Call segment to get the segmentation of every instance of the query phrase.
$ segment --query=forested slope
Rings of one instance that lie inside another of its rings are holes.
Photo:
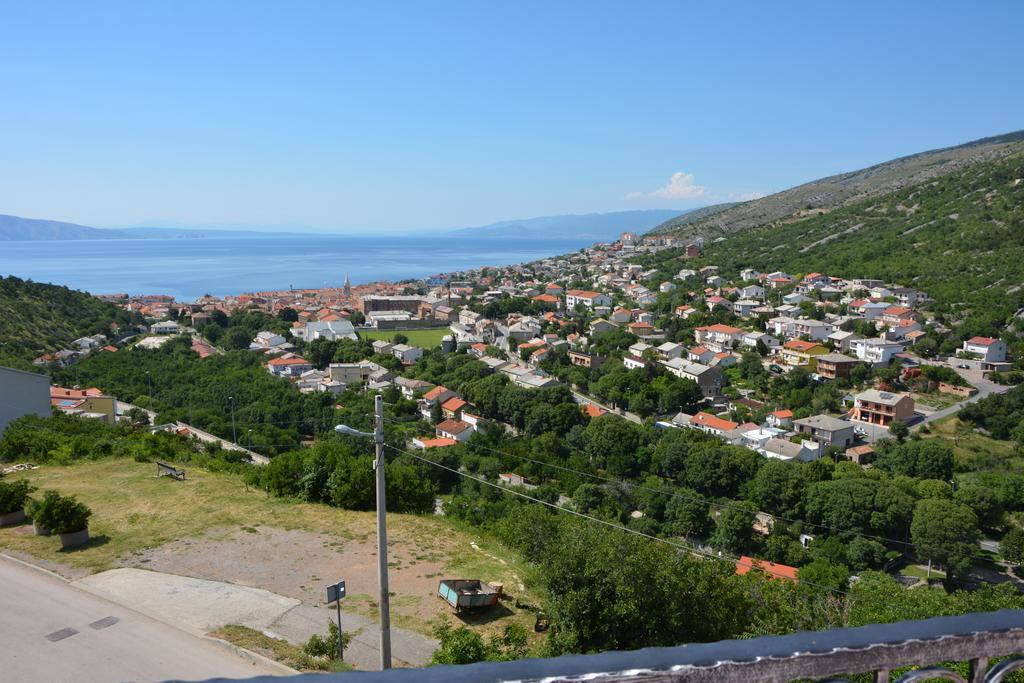
[[[102,301],[86,293],[60,286],[29,281],[10,276],[0,278],[0,364],[30,370],[32,359],[51,351],[61,348],[80,336],[101,333],[110,336],[111,323],[117,323],[122,329],[139,320],[136,316],[114,305]]]

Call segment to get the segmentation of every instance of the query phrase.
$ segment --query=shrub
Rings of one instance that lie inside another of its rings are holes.
[[[56,533],[61,534],[76,532],[86,528],[92,510],[72,496],[62,496],[57,494],[49,503],[44,515],[36,520],[42,525]]]
[[[330,660],[337,659],[338,626],[332,621],[328,621],[328,631],[326,635],[315,634],[310,637],[303,647],[303,652],[312,657],[319,657],[326,658]],[[343,633],[342,637],[343,643],[343,647],[347,647],[353,635],[348,633]]]
[[[43,528],[51,528],[45,523],[49,518],[56,502],[60,498],[60,494],[54,490],[46,490],[40,499],[30,499],[25,506],[26,513],[33,521],[38,522]]]
[[[8,482],[0,481],[0,514],[6,514],[14,512],[24,507],[26,501],[30,493],[35,490],[28,480],[16,480],[18,481]]]

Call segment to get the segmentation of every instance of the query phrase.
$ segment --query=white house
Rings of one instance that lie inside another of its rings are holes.
[[[358,340],[352,323],[347,320],[342,319],[337,321],[319,322],[308,322],[303,326],[294,328],[293,335],[309,342],[320,338],[332,341],[344,338]]]
[[[175,321],[170,320],[166,321],[161,321],[153,324],[150,329],[153,334],[176,334],[179,330],[179,324]]]
[[[256,350],[263,349],[267,349],[283,345],[287,342],[284,336],[270,331],[260,331],[255,337],[250,345],[250,349]]]
[[[887,365],[897,353],[902,353],[905,349],[905,344],[897,341],[890,341],[883,338],[870,338],[868,339],[858,339],[850,341],[850,350],[860,360],[877,365],[882,364]]]
[[[565,296],[567,310],[572,311],[576,305],[581,304],[589,308],[593,308],[597,306],[611,306],[612,300],[608,295],[594,291],[580,290],[567,290]]]
[[[963,343],[963,352],[973,354],[980,356],[983,361],[991,363],[1002,362],[1006,361],[1006,344],[1001,340],[987,337],[975,336]]]
[[[741,299],[733,302],[732,306],[734,314],[740,317],[748,317],[752,311],[760,306],[760,302],[748,299]]]
[[[404,344],[395,344],[390,352],[404,364],[413,364],[422,357],[423,351],[421,348]]]
[[[721,352],[731,349],[734,344],[738,344],[744,334],[744,330],[723,324],[713,324],[715,325],[699,327],[696,330],[696,338],[697,342],[717,352]]]

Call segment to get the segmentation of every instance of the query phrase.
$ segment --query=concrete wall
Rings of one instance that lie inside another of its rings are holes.
[[[0,366],[0,434],[4,431],[9,422],[24,415],[33,414],[47,416],[51,415],[50,398],[50,382],[48,376],[31,373]]]

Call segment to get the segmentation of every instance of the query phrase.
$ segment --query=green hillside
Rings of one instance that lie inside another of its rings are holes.
[[[81,336],[101,333],[109,335],[111,322],[116,322],[123,328],[138,319],[128,312],[85,293],[60,286],[31,282],[11,276],[0,278],[0,365],[29,369],[34,358],[63,347]]]
[[[818,271],[837,276],[877,278],[921,289],[936,300],[930,307],[948,324],[966,323],[963,331],[998,334],[1014,313],[1024,307],[1024,152],[1019,151],[1001,158],[977,163],[963,169],[877,197],[807,218],[753,228],[708,244],[703,261],[720,266],[724,272],[735,276],[741,268],[752,267],[763,271],[782,270],[796,274]]]
[[[802,218],[809,214],[845,207],[958,172],[975,164],[992,160],[1024,150],[1024,130],[977,140],[953,147],[927,151],[883,162],[870,167],[815,180],[756,200],[707,208],[717,209],[695,217],[687,215],[677,217],[654,228],[649,232],[675,234],[685,238],[700,236],[708,240],[765,225]]]

